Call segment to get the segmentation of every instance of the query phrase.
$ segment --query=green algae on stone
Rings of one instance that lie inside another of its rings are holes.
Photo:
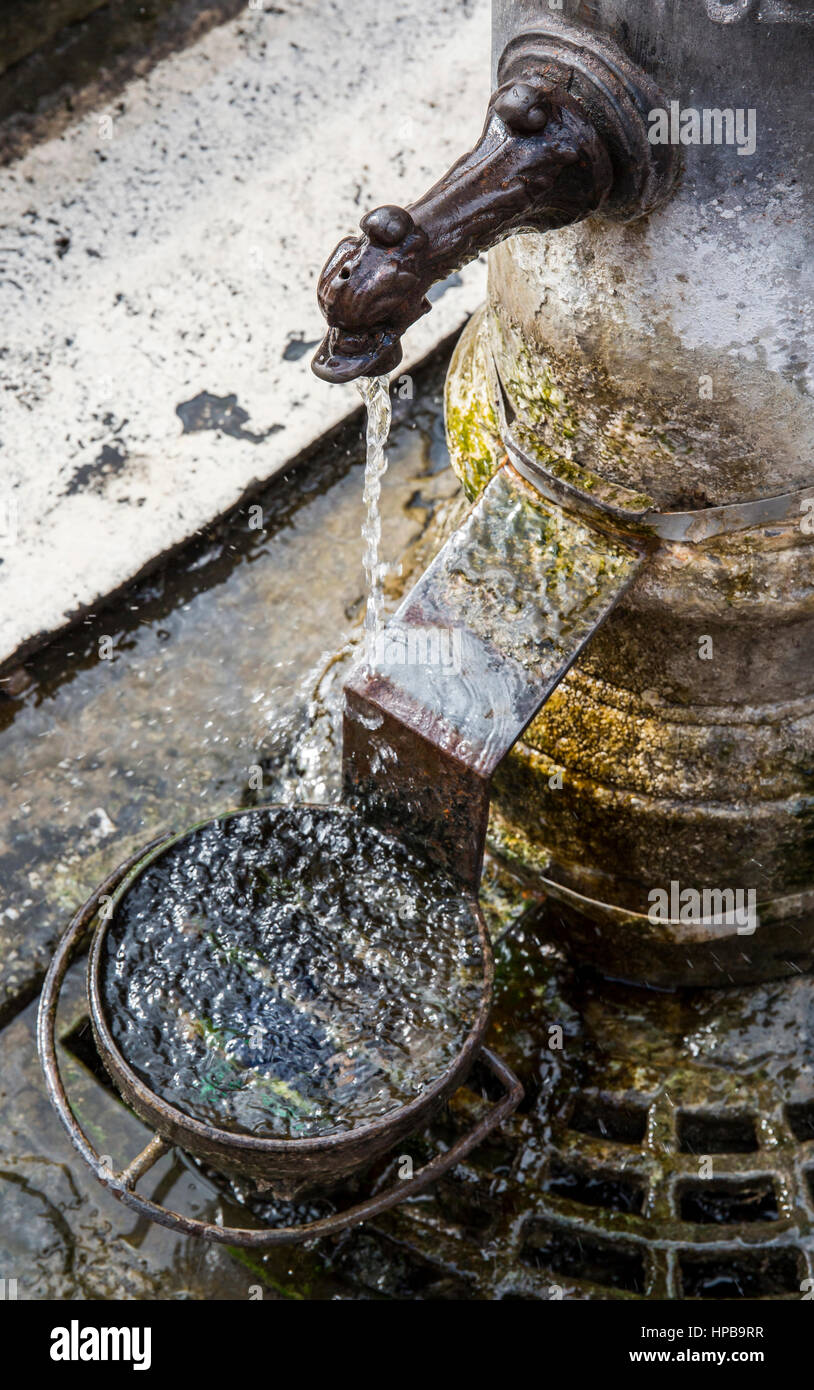
[[[572,458],[558,453],[545,444],[533,430],[518,421],[512,425],[512,434],[517,443],[530,458],[555,479],[587,495],[593,500],[628,513],[645,513],[653,508],[653,499],[641,492],[636,492],[613,483],[582,465]]]
[[[470,322],[459,340],[452,357],[445,385],[445,411],[448,448],[453,469],[461,481],[469,500],[476,500],[505,458],[505,448],[500,436],[498,415],[494,403],[495,384],[485,327],[484,311],[482,309]]]
[[[575,380],[566,360],[559,360],[555,347],[549,344],[546,357],[534,355],[517,330],[492,313],[490,321],[492,351],[510,403],[518,418],[516,424],[528,426],[554,458],[575,461],[581,469],[603,480],[605,486],[616,486],[638,495],[655,480],[654,468],[668,460],[680,460],[681,451],[675,439],[657,422],[651,423],[628,409],[614,406],[609,384],[592,377]],[[645,492],[646,504],[653,505]]]

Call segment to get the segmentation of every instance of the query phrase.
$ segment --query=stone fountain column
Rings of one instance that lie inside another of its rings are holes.
[[[568,506],[597,505],[650,539],[652,558],[495,776],[491,837],[503,850],[545,880],[563,910],[551,914],[570,947],[611,974],[658,984],[718,984],[810,968],[814,961],[814,493],[812,485],[812,221],[814,146],[809,85],[814,53],[814,6],[806,0],[564,0],[557,10],[531,0],[494,0],[494,62],[523,30],[579,24],[609,35],[658,82],[669,104],[650,116],[651,139],[678,142],[683,163],[676,192],[661,208],[634,222],[590,218],[550,236],[518,234],[490,251],[488,301],[458,344],[447,382],[447,429],[453,465],[474,497],[505,456],[530,459]],[[728,912],[729,892],[756,909],[737,919]]]

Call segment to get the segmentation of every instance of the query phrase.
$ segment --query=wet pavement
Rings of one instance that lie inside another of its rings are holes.
[[[72,1150],[47,1100],[35,1050],[35,994],[65,920],[107,872],[142,842],[225,809],[283,798],[328,800],[339,794],[338,699],[342,677],[361,638],[364,591],[361,544],[363,447],[358,416],[336,442],[196,541],[180,558],[31,660],[25,670],[26,689],[0,704],[0,785],[4,786],[0,866],[0,1182],[0,1278],[16,1279],[18,1298],[247,1298],[262,1285],[264,1296],[355,1297],[353,1285],[326,1271],[322,1258],[295,1249],[259,1261],[243,1252],[230,1253],[138,1221],[99,1187]],[[448,467],[441,411],[442,362],[416,377],[416,399],[397,400],[382,507],[389,607],[396,602],[406,574],[429,557],[459,506],[457,482]],[[82,962],[73,966],[58,1028],[71,1100],[98,1149],[122,1164],[143,1147],[149,1133],[115,1096],[95,1054],[83,999]],[[183,1211],[216,1219],[224,1189],[179,1158],[166,1156],[149,1176],[149,1193]],[[496,880],[496,909],[509,913],[517,907],[511,879]]]
[[[484,887],[496,948],[496,998],[487,1042],[518,1072],[527,1093],[516,1115],[430,1190],[374,1222],[332,1240],[260,1255],[204,1243],[144,1222],[103,1191],[74,1152],[47,1100],[35,1049],[35,992],[66,917],[110,869],[141,843],[223,810],[281,799],[329,801],[339,793],[339,690],[362,636],[362,437],[358,418],[330,448],[289,474],[158,573],[28,663],[25,688],[0,706],[0,782],[4,786],[0,918],[0,1279],[13,1280],[20,1299],[510,1299],[802,1297],[812,1273],[814,1194],[814,983],[809,976],[740,990],[657,993],[605,982],[569,966],[546,933],[546,912],[528,888],[489,859]],[[425,566],[465,510],[447,463],[440,406],[443,363],[415,377],[415,400],[398,400],[382,501],[387,608],[393,611],[409,578]],[[140,1192],[180,1212],[234,1226],[311,1219],[397,1178],[393,1167],[407,1157],[416,1166],[465,1132],[497,1097],[489,1076],[477,1069],[432,1127],[347,1190],[297,1205],[264,1198],[171,1152],[141,1181]],[[83,962],[70,970],[56,1031],[70,1102],[96,1148],[120,1168],[145,1146],[150,1134],[116,1096],[95,1053],[83,995]]]
[[[361,539],[363,466],[358,420],[337,444],[236,513],[231,523],[205,535],[181,558],[27,664],[28,689],[17,698],[0,702],[0,784],[4,788],[0,862],[0,1019],[37,988],[58,933],[69,914],[116,863],[160,831],[180,830],[210,813],[297,792],[301,799],[321,800],[338,789],[338,764],[335,715],[342,655],[359,636],[364,594]],[[398,564],[419,546],[439,504],[456,495],[458,484],[446,465],[437,376],[429,396],[395,429],[383,502],[386,560]]]

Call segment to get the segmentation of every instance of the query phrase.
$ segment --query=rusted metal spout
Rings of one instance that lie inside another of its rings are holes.
[[[362,236],[341,240],[322,272],[318,292],[320,308],[331,326],[312,362],[316,375],[333,382],[392,371],[401,359],[401,334],[432,307],[426,296],[430,287],[511,233],[531,229],[545,230],[568,224],[599,208],[610,190],[613,175],[607,150],[591,124],[563,88],[552,88],[542,77],[531,81],[505,85],[492,95],[481,140],[419,200],[406,209],[388,205],[374,210],[361,219]]]
[[[406,208],[386,204],[366,214],[361,223],[362,235],[343,238],[327,261],[319,280],[318,303],[330,327],[311,363],[315,374],[330,383],[389,373],[401,362],[401,335],[432,307],[426,295],[431,286],[515,232],[558,229],[595,213],[628,218],[639,214],[664,195],[673,175],[673,151],[653,146],[647,141],[646,114],[661,99],[647,78],[607,41],[587,49],[580,32],[564,26],[562,38],[535,39],[510,45],[501,68],[501,83],[491,97],[481,138],[424,196]]]

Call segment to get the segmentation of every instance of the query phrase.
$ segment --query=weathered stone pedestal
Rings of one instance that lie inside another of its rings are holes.
[[[530,459],[565,506],[649,535],[653,555],[497,776],[494,832],[505,848],[547,880],[562,903],[565,939],[607,972],[656,984],[725,983],[811,968],[814,951],[814,498],[811,461],[812,169],[814,158],[807,77],[814,52],[814,8],[802,4],[599,1],[591,20],[654,77],[672,103],[651,129],[680,139],[683,168],[675,194],[658,211],[628,224],[595,218],[549,236],[519,235],[490,252],[489,301],[457,347],[447,386],[447,428],[454,465],[474,497],[505,455]],[[704,889],[739,892],[757,904],[757,929],[741,931],[731,921],[649,920],[654,892],[675,883],[701,897]],[[548,7],[506,0],[495,5],[494,54],[524,25],[546,28]],[[583,8],[566,0],[556,19],[585,22]]]

